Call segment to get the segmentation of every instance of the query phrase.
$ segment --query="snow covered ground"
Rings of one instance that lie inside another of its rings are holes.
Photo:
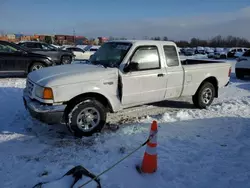
[[[97,175],[145,141],[148,135],[150,124],[154,119],[158,120],[158,171],[154,174],[138,174],[134,167],[141,162],[145,149],[144,147],[100,178],[103,188],[161,188],[166,187],[189,188],[235,188],[250,188],[250,80],[242,81],[236,79],[233,71],[230,85],[220,90],[220,96],[207,111],[195,109],[187,102],[191,100],[187,98],[180,102],[172,101],[155,106],[151,105],[125,112],[128,116],[132,114],[141,115],[141,118],[123,119],[122,124],[118,129],[113,125],[107,126],[101,134],[88,138],[74,139],[63,126],[48,126],[30,118],[29,114],[25,110],[22,103],[22,89],[25,85],[25,79],[0,79],[0,86],[0,125],[0,187],[7,188],[14,188],[31,187],[41,181],[47,181],[54,180],[60,177],[75,165],[81,165]],[[85,177],[78,185],[89,180]],[[95,187],[96,183],[91,183],[88,187]],[[115,114],[121,119],[123,115]]]

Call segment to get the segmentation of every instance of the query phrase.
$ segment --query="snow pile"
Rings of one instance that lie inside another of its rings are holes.
[[[125,160],[110,171],[101,176],[101,182],[104,188],[152,188],[174,187],[183,188],[210,187],[230,188],[246,188],[250,187],[250,83],[246,81],[238,81],[232,75],[232,83],[226,88],[220,89],[220,96],[209,109],[205,110],[178,108],[180,109],[171,110],[159,115],[150,116],[130,125],[121,125],[117,131],[107,128],[100,134],[81,139],[75,139],[68,133],[66,128],[61,126],[48,126],[30,118],[22,103],[22,89],[25,85],[25,79],[2,79],[0,83],[0,109],[1,113],[0,120],[0,187],[11,188],[31,187],[39,182],[56,180],[76,165],[81,165],[95,174],[100,173],[105,170],[145,141],[149,133],[150,122],[155,119],[159,122],[158,143],[158,171],[154,174],[138,174],[134,166],[141,163],[145,148],[143,148]],[[62,188],[65,183],[59,182],[54,182],[50,184],[53,188]],[[76,187],[86,182],[89,178],[83,178]],[[95,181],[88,187],[96,187]],[[69,183],[71,179],[62,179]]]

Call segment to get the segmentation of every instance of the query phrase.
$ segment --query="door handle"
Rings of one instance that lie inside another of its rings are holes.
[[[165,74],[161,73],[156,76],[160,77],[164,77]]]

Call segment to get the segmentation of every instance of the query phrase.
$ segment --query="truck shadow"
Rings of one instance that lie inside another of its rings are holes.
[[[172,179],[176,181],[180,178],[188,184],[195,182],[189,181],[192,177],[198,175],[201,180],[198,186],[203,187],[207,185],[207,176],[223,174],[223,178],[235,177],[235,170],[241,174],[249,173],[250,167],[248,164],[250,127],[248,126],[250,119],[241,117],[215,117],[217,118],[200,119],[196,119],[185,121],[168,122],[158,123],[158,144],[157,152],[160,157],[161,178],[165,179],[170,184],[165,186],[171,187],[173,184]],[[2,168],[3,171],[10,171],[9,174],[3,173],[3,179],[10,175],[16,175],[22,178],[32,177],[31,181],[25,182],[26,181],[19,182],[12,178],[13,183],[17,183],[33,185],[44,177],[39,176],[45,169],[49,173],[48,177],[53,177],[54,173],[59,174],[58,168],[62,169],[70,165],[81,164],[92,170],[97,170],[95,165],[105,169],[118,160],[133,150],[146,140],[149,133],[150,123],[142,123],[129,125],[120,129],[113,133],[102,132],[100,135],[96,135],[88,138],[78,139],[61,138],[59,142],[55,135],[31,138],[30,136],[23,135],[24,138],[17,137],[0,142],[1,157],[6,160],[5,164]],[[116,168],[107,176],[111,178],[123,168],[133,165],[136,161],[140,162],[145,148],[144,148],[136,153],[121,164],[122,168]],[[116,181],[123,184],[131,178],[131,175],[127,174]],[[15,126],[21,127],[25,124],[20,124]],[[212,181],[216,187],[217,181]],[[19,187],[32,187],[30,186],[25,186],[19,185]],[[46,143],[43,140],[51,140]],[[234,163],[237,158],[237,164]],[[226,171],[229,173],[222,173]],[[178,178],[175,180],[176,175]]]
[[[249,83],[241,84],[237,85],[238,88],[243,89],[249,91],[250,91],[250,81]]]
[[[166,107],[170,108],[183,109],[195,109],[195,106],[194,106],[189,98],[186,99],[186,98],[184,99],[187,100],[188,101],[181,101],[181,100],[185,100],[182,98],[181,99],[177,101],[178,100],[168,100],[160,102],[150,104],[157,107]]]

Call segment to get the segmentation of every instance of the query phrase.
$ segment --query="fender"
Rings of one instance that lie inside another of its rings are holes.
[[[53,89],[54,99],[55,97],[54,103],[66,103],[74,98],[78,97],[78,96],[90,93],[97,94],[101,95],[107,99],[110,105],[112,111],[115,112],[121,109],[121,107],[119,99],[117,95],[117,83],[111,85],[107,84],[106,85],[102,84],[93,83],[89,83],[85,84],[87,83],[78,84],[80,83],[68,85],[58,86]]]

